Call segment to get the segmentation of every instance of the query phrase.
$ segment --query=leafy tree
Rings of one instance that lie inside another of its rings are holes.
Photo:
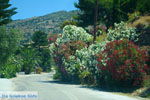
[[[10,78],[15,77],[17,72],[21,71],[22,64],[22,60],[20,56],[18,55],[12,54],[14,55],[11,55],[8,59],[7,63],[5,65],[4,64],[0,70],[0,77],[5,78]]]
[[[84,26],[85,27],[89,25],[93,25],[94,27],[94,31],[93,35],[94,35],[93,41],[97,40],[96,39],[96,27],[98,19],[100,13],[98,12],[98,8],[100,5],[99,4],[99,0],[79,0],[79,2],[77,3],[75,3],[75,7],[79,9],[80,9],[81,13],[80,12],[77,18],[78,21],[80,26]]]
[[[110,16],[112,11],[113,10],[109,7],[111,7],[113,2],[111,1],[113,0],[79,0],[78,3],[75,3],[75,7],[79,9],[80,11],[80,12],[77,17],[78,22],[80,26],[86,27],[87,26],[92,25],[94,29],[93,33],[92,33],[94,37],[93,36],[93,41],[97,40],[96,39],[96,33],[97,31],[96,26],[101,23],[105,23],[107,26],[111,24],[110,20],[112,20],[112,16]]]
[[[47,34],[46,33],[41,31],[38,31],[34,33],[32,37],[33,45],[34,48],[36,48],[40,49],[40,47],[45,46],[49,45],[48,44]]]
[[[139,11],[144,14],[145,13],[150,13],[150,1],[148,0],[137,0],[136,10]]]
[[[21,37],[21,35],[19,31],[11,29],[12,30],[8,30],[4,27],[0,27],[0,66],[4,65],[7,61],[9,57],[13,54],[14,54],[17,49],[18,48]]]
[[[40,60],[39,67],[40,67],[44,70],[42,71],[50,71],[51,65],[51,58],[50,53],[48,48],[42,48],[38,53],[37,51],[37,55],[38,55]]]
[[[18,31],[13,29],[9,30],[4,27],[4,26],[2,27],[1,25],[0,30],[0,77],[8,77],[6,78],[14,77],[21,67],[21,63],[20,58],[18,61],[17,57],[18,59],[18,55],[16,53],[17,49],[18,50],[21,38],[21,33]]]
[[[16,8],[8,8],[11,7],[11,3],[10,5],[9,2],[11,0],[0,0],[0,26],[8,23],[11,21],[11,16],[15,14],[16,14],[16,10],[15,12]]]
[[[128,19],[128,15],[129,13],[133,13],[137,11],[139,11],[144,14],[145,13],[150,13],[150,5],[149,0],[79,0],[78,3],[75,3],[75,7],[79,9],[80,11],[77,18],[80,26],[86,26],[91,25],[95,26],[100,22],[102,22],[106,24],[106,26],[113,26],[113,24],[117,22],[117,23],[121,21],[127,21]],[[96,32],[96,28],[94,28],[95,30]]]
[[[38,64],[39,60],[38,56],[36,56],[36,51],[28,45],[25,45],[21,50],[21,55],[23,63],[22,61],[23,65],[22,66],[22,71],[26,72],[24,73],[26,74],[30,74],[33,70],[34,72],[34,67]]]
[[[39,56],[39,61],[40,59],[39,66],[40,67],[44,68],[43,69],[43,71],[47,71],[47,69],[51,67],[50,66],[51,62],[50,64],[51,59],[48,48],[47,49],[48,43],[47,34],[46,33],[41,31],[38,31],[34,33],[32,37],[33,45],[33,49],[34,47],[37,53],[36,55]]]

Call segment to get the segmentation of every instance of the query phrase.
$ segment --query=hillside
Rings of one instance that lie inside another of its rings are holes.
[[[70,20],[72,17],[73,16],[77,14],[77,11],[68,11],[70,12],[64,11],[60,11],[58,12],[57,12],[49,14],[43,16],[30,18],[21,20],[16,20],[7,25],[7,27],[11,28],[15,28],[20,30],[24,32],[29,35],[30,34],[34,32],[39,30],[43,31],[47,33],[60,33],[63,31],[60,29],[60,25],[63,21],[68,20]]]

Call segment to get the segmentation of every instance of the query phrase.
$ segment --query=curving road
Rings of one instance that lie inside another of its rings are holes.
[[[65,84],[57,82],[52,80],[52,74],[44,73],[45,74],[37,75],[20,75],[12,80],[14,84],[13,84],[15,89],[13,90],[18,91],[38,91],[39,95],[39,100],[140,100],[136,98],[127,97],[127,96],[116,95],[111,93],[105,92],[103,92],[86,88],[82,88],[82,86],[81,85],[77,85]]]

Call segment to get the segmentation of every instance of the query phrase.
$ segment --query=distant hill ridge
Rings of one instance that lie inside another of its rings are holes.
[[[29,18],[21,20],[16,20],[7,25],[8,28],[15,28],[20,30],[26,34],[31,34],[36,31],[40,30],[45,32],[48,33],[62,33],[62,30],[60,28],[61,23],[66,20],[71,20],[71,18],[77,14],[77,11],[75,10],[73,11],[60,11],[49,14],[42,16]]]

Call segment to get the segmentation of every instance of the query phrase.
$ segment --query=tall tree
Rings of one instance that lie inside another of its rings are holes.
[[[47,34],[45,32],[39,31],[37,31],[33,34],[32,39],[33,43],[33,47],[38,48],[40,48],[42,46],[47,46],[48,44]]]
[[[47,34],[46,33],[41,31],[38,31],[34,33],[32,37],[33,45],[33,49],[34,47],[37,52],[37,56],[39,56],[40,62],[38,63],[40,68],[41,66],[43,70],[43,71],[47,71],[47,69],[50,69],[51,59],[48,48],[47,49],[48,43]]]
[[[143,14],[147,13],[150,14],[150,1],[148,0],[137,0],[136,10],[141,12]]]
[[[4,27],[1,26],[0,29],[0,66],[1,68],[3,64],[4,65],[7,61],[10,56],[15,53],[15,52],[18,48],[21,38],[21,33],[19,31],[15,30],[9,30]]]
[[[79,13],[77,18],[79,26],[81,26],[85,27],[89,25],[93,25],[94,29],[93,36],[94,36],[93,41],[97,40],[96,39],[96,27],[99,21],[103,19],[105,14],[106,9],[102,6],[102,2],[101,1],[103,0],[79,0],[79,2],[77,3],[75,3],[75,7],[79,9],[80,11],[80,13]]]
[[[8,23],[11,21],[12,21],[11,16],[17,13],[15,10],[17,9],[15,8],[10,8],[11,6],[12,5],[8,2],[11,0],[0,0],[0,26]]]

